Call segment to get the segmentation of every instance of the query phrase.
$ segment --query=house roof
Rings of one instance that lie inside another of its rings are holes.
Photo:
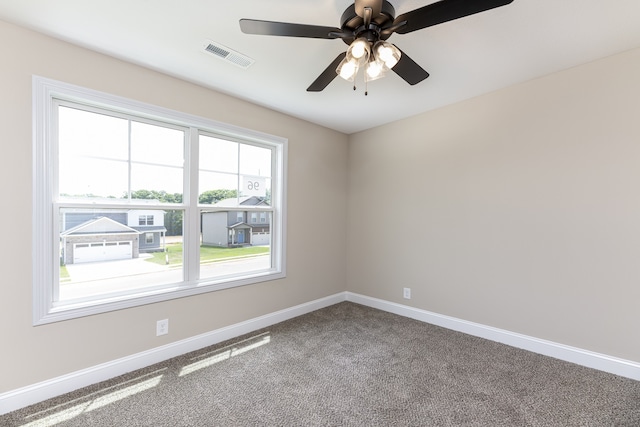
[[[244,228],[251,228],[253,227],[248,224],[243,222],[239,222],[232,225],[228,226],[229,229]]]
[[[79,225],[65,231],[60,234],[62,236],[76,235],[119,234],[140,234],[140,232],[132,228],[106,217],[100,217],[85,222]]]
[[[154,232],[156,231],[165,232],[168,230],[163,226],[134,226],[130,228],[132,228],[140,232]]]

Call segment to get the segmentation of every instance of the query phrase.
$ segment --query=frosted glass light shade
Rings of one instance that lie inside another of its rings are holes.
[[[374,46],[374,56],[378,59],[384,62],[385,66],[389,69],[393,68],[397,63],[400,60],[401,54],[400,50],[392,44],[388,42],[384,41],[378,41]]]
[[[359,65],[357,61],[351,60],[345,57],[338,66],[336,72],[340,77],[348,81],[352,81],[354,80],[359,68]]]
[[[380,61],[369,61],[365,67],[365,80],[370,81],[378,79],[384,77],[385,74],[384,63]]]
[[[369,41],[365,38],[360,38],[352,42],[347,51],[347,55],[346,57],[348,60],[355,61],[361,64],[365,63],[368,59],[370,55],[371,49],[371,45]]]

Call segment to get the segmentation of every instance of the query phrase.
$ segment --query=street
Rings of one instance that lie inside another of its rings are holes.
[[[127,291],[134,289],[161,287],[168,284],[180,284],[183,280],[183,271],[182,266],[178,267],[163,266],[147,261],[143,258],[67,265],[66,267],[70,277],[67,282],[61,279],[59,301],[69,300],[102,294]],[[213,262],[202,264],[200,268],[200,278],[216,278],[234,274],[264,270],[270,267],[270,254]]]

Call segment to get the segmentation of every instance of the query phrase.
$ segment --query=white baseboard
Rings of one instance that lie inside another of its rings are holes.
[[[25,387],[0,394],[0,415],[93,384],[193,351],[228,340],[316,310],[345,301],[349,301],[468,334],[603,371],[640,381],[640,363],[617,358],[524,335],[407,306],[350,292],[343,292],[334,295],[285,309],[190,338],[95,366]]]
[[[346,292],[346,300],[406,317],[490,340],[569,362],[636,380],[640,380],[640,363],[614,357],[516,333],[427,311],[350,292]]]
[[[203,334],[95,366],[25,387],[0,394],[0,415],[25,407],[29,405],[97,383],[177,356],[228,340],[316,310],[345,301],[347,294],[343,292],[334,295],[285,309]]]

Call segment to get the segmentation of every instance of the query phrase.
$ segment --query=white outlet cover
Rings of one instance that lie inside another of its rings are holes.
[[[169,323],[168,319],[163,319],[165,320],[161,320],[157,321],[156,335],[158,336],[168,334],[168,331]]]

